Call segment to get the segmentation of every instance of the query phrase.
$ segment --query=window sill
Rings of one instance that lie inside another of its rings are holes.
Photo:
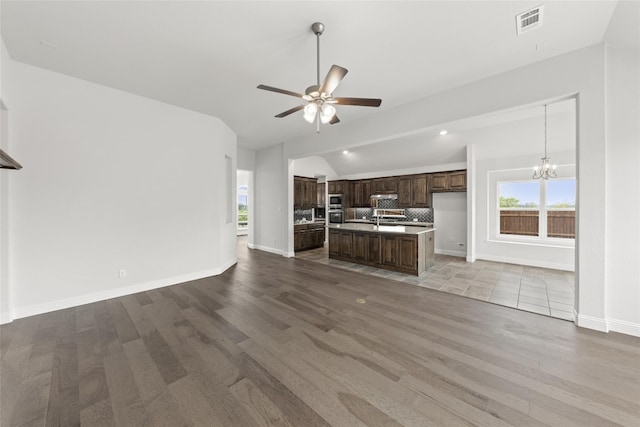
[[[550,248],[571,249],[575,248],[575,239],[565,239],[568,240],[572,240],[569,242],[562,242],[554,240],[544,240],[534,239],[528,240],[520,238],[515,239],[503,238],[494,238],[496,237],[485,240],[489,243],[495,243],[508,244],[529,246],[546,247]]]

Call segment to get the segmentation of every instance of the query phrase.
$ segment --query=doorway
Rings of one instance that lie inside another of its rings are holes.
[[[237,236],[249,235],[249,231],[251,218],[250,211],[250,191],[251,171],[241,170],[237,170]]]

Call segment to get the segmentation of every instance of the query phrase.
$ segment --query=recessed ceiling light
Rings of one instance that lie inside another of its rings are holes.
[[[448,131],[443,129],[444,130],[442,130],[438,133],[441,135],[445,135],[449,132]]]
[[[342,154],[346,154],[345,155],[349,153],[349,151],[348,150],[344,150],[343,149]]]

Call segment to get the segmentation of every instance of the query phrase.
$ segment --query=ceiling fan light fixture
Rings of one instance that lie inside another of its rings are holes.
[[[336,111],[335,107],[329,104],[323,104],[321,108],[320,115],[320,119],[322,123],[322,124],[326,124],[330,122],[334,115],[335,115]]]
[[[320,132],[320,124],[336,124],[340,122],[336,112],[336,107],[329,104],[372,107],[379,107],[382,101],[381,99],[345,97],[333,97],[333,93],[338,85],[347,73],[347,69],[333,64],[322,82],[320,80],[320,36],[324,31],[325,27],[322,23],[316,22],[310,27],[316,36],[316,84],[307,87],[304,94],[261,84],[256,87],[259,89],[279,93],[303,99],[308,104],[296,106],[276,115],[277,118],[283,118],[303,109],[303,117],[307,122],[316,124],[316,132]]]
[[[318,110],[318,106],[315,102],[311,102],[304,107],[304,112],[303,117],[307,122],[312,123],[314,122]]]

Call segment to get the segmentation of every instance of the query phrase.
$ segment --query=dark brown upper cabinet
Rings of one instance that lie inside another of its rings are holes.
[[[317,206],[317,178],[310,178],[294,176],[294,208],[309,209]]]
[[[378,178],[372,180],[372,194],[398,194],[398,177],[394,177],[390,177]]]
[[[340,180],[338,181],[329,181],[328,184],[328,194],[344,194],[345,192],[345,184],[349,182],[348,181]]]
[[[454,171],[435,173],[431,174],[431,183],[430,192],[450,192],[465,191],[467,190],[466,179],[466,170],[461,170],[459,171]]]
[[[351,207],[370,207],[371,187],[371,180],[359,180],[352,182],[352,187],[351,192],[352,200]]]
[[[424,207],[431,207],[432,196],[429,192],[429,185],[430,175],[426,174],[419,174],[415,175],[409,175],[398,177],[398,204],[400,208],[413,207],[417,208]]]
[[[325,191],[326,187],[326,183],[318,183],[317,186],[317,205],[320,206],[324,207],[326,204],[326,195]]]

